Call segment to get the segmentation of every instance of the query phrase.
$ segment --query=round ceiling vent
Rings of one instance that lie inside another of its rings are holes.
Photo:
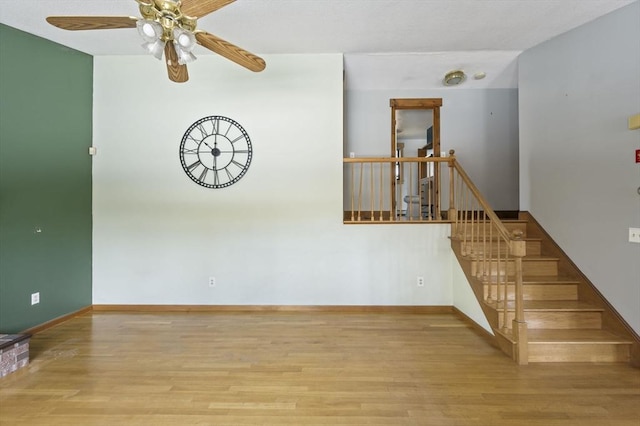
[[[451,71],[446,74],[443,80],[443,84],[446,86],[455,86],[460,84],[466,80],[466,76],[464,72],[461,70],[453,70],[455,71]]]

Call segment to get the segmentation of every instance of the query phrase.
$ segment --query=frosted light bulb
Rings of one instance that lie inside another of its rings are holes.
[[[149,37],[155,37],[156,35],[155,29],[153,27],[150,23],[144,23],[142,27],[142,29],[145,35]]]
[[[191,46],[191,41],[190,37],[186,34],[182,33],[184,34],[180,34],[178,41],[181,46],[185,48],[187,48]]]

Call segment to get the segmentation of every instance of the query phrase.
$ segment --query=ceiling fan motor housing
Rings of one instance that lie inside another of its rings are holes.
[[[180,9],[181,1],[160,1],[156,0],[152,3],[148,3],[138,0],[140,13],[145,20],[158,22],[162,27],[164,31],[162,37],[163,41],[169,41],[174,39],[174,28],[180,28],[186,31],[192,32],[196,30],[197,19],[183,15]]]

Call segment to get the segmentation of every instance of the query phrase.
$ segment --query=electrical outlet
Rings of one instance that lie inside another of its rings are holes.
[[[212,276],[210,276],[209,279],[209,287],[216,287],[216,278]]]
[[[31,294],[31,305],[34,305],[39,303],[40,301],[40,296],[39,292],[38,292]]]
[[[629,242],[638,243],[640,243],[640,228],[629,228]]]
[[[420,287],[424,287],[424,277],[420,276],[418,276],[417,279],[417,286]]]

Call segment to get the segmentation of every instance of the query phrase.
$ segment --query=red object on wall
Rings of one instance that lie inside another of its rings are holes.
[[[638,149],[634,152],[636,153],[635,157],[635,161],[636,163],[640,163],[640,149]]]

